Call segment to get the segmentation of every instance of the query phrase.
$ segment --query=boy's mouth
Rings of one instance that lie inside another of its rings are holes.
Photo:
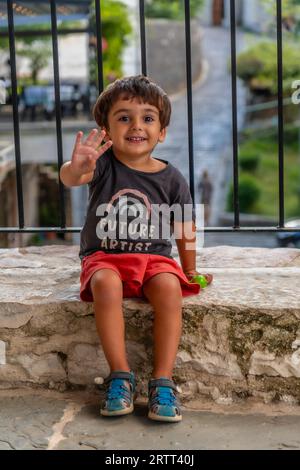
[[[127,141],[135,143],[141,143],[148,139],[146,139],[142,137],[130,137],[126,138]]]

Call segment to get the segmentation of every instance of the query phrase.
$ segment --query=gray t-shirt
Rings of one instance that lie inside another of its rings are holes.
[[[165,160],[157,159],[165,163],[166,167],[159,171],[150,173],[130,168],[119,160],[118,161],[111,148],[98,159],[93,178],[89,185],[89,198],[86,218],[81,234],[79,258],[82,258],[96,251],[103,251],[109,253],[144,253],[161,255],[171,258],[172,245],[170,238],[173,233],[173,221],[195,221],[195,213],[189,188],[187,182],[178,169]]]

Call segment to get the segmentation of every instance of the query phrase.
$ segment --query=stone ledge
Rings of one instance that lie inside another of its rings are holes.
[[[213,398],[217,403],[224,404],[246,397],[257,397],[266,402],[279,399],[293,404],[300,401],[300,251],[295,249],[283,249],[244,248],[221,246],[202,249],[198,256],[197,268],[214,273],[214,284],[197,295],[184,299],[183,333],[173,376],[180,388],[182,401],[193,400],[200,396]],[[69,388],[92,388],[95,375],[105,377],[108,373],[106,361],[98,341],[93,315],[93,305],[81,302],[78,297],[80,265],[77,246],[50,246],[0,250],[0,283],[0,389],[24,386],[51,388],[61,390]],[[146,382],[151,372],[152,354],[152,308],[146,301],[139,299],[124,299],[128,356],[131,367],[137,372],[141,396],[146,392]]]

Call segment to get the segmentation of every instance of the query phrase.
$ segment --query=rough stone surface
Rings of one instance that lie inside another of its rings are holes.
[[[197,266],[200,271],[214,273],[214,283],[196,296],[185,298],[183,312],[183,332],[174,370],[174,375],[184,403],[200,396],[214,399],[218,403],[229,404],[242,398],[254,396],[266,402],[280,400],[296,403],[300,400],[300,251],[295,249],[283,249],[245,248],[220,246],[199,250]],[[61,391],[71,388],[94,388],[94,376],[106,377],[109,370],[96,333],[92,304],[79,301],[80,262],[78,256],[78,246],[48,246],[0,250],[0,340],[6,345],[2,349],[0,365],[0,389],[22,386],[53,388]],[[152,364],[152,334],[153,310],[149,303],[141,299],[125,299],[123,304],[126,323],[127,350],[130,364],[137,374],[139,395],[144,396]]]
[[[100,416],[99,409],[101,396],[84,392],[67,392],[63,394],[50,390],[17,390],[0,390],[0,450],[106,450],[110,456],[120,450],[131,450],[146,449],[151,453],[153,449],[171,450],[240,449],[300,449],[299,429],[300,421],[300,407],[285,402],[264,405],[252,400],[238,404],[216,404],[211,401],[203,400],[183,407],[183,421],[174,424],[153,422],[147,418],[147,402],[140,399],[136,402],[133,414],[117,418],[107,418]]]

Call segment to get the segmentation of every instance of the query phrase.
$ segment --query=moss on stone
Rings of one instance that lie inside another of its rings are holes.
[[[260,349],[266,350],[272,353],[274,353],[278,356],[282,356],[288,354],[292,352],[292,346],[291,346],[293,342],[296,338],[297,328],[294,328],[290,331],[284,328],[278,328],[272,327],[274,328],[268,328],[264,333],[262,339],[260,343]]]
[[[244,374],[248,374],[250,358],[254,350],[262,350],[274,353],[278,356],[282,356],[292,351],[291,345],[296,338],[297,332],[299,326],[294,316],[290,314],[285,318],[275,318],[270,315],[248,312],[244,312],[234,315],[230,315],[231,319],[231,324],[228,333],[231,352],[235,354],[239,365]]]
[[[183,308],[183,317],[182,315],[183,331],[184,333],[192,335],[198,332],[199,332],[203,322],[204,314],[203,310],[199,307],[194,306],[192,311],[190,308]]]
[[[249,390],[260,390],[265,393],[271,392],[274,393],[274,397],[277,397],[280,401],[284,395],[289,395],[295,398],[300,401],[300,378],[291,377],[287,378],[283,377],[267,377],[253,376],[249,376]]]

